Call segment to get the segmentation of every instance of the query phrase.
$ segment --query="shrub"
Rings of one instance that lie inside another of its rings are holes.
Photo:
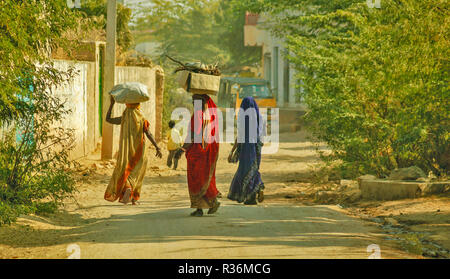
[[[63,73],[58,72],[50,65],[41,67],[37,73],[42,73],[39,79],[22,79],[23,90],[18,93],[20,99],[29,101],[24,101],[20,110],[20,116],[9,122],[8,126],[4,125],[0,145],[0,200],[2,204],[2,215],[0,223],[9,223],[21,214],[45,212],[54,212],[63,199],[69,195],[75,190],[74,183],[69,170],[72,164],[68,157],[68,153],[74,146],[73,131],[61,127],[64,118],[70,111],[66,109],[63,102],[53,94],[53,89],[58,85],[67,81],[73,76],[71,72]],[[44,78],[51,75],[52,79]]]

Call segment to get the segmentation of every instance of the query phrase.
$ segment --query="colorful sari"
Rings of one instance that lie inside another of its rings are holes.
[[[245,123],[245,128],[241,128],[238,124],[238,135],[245,132],[245,141],[241,143],[238,142],[237,149],[239,153],[239,164],[238,169],[233,179],[229,190],[228,199],[239,202],[239,203],[252,200],[264,187],[259,170],[261,159],[261,150],[263,145],[260,139],[262,131],[262,116],[260,115],[258,106],[252,97],[245,97],[242,102],[240,114],[250,108],[252,108],[256,114],[254,117],[249,117],[246,119],[241,120],[241,115],[238,116],[238,121],[244,121],[241,123]],[[250,135],[250,126],[256,127],[256,135]]]
[[[149,127],[149,123],[139,110],[139,106],[127,104],[127,107],[123,113],[122,118],[119,143],[119,148],[117,162],[111,179],[104,195],[105,200],[113,202],[117,200],[121,201],[124,197],[125,190],[130,189],[131,195],[131,199],[139,200],[144,176],[146,171],[147,161],[144,133]]]
[[[219,141],[217,112],[217,108],[212,99],[205,95],[205,100],[207,107],[204,113],[201,111],[196,111],[191,118],[190,127],[190,131],[188,131],[187,139],[194,144],[186,151],[187,167],[187,176],[189,192],[191,203],[191,208],[205,209],[214,207],[217,202],[218,191],[216,187],[215,172],[219,149]],[[195,138],[201,138],[203,142],[199,143],[194,141]]]

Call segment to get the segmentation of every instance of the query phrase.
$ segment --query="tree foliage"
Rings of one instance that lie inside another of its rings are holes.
[[[367,1],[345,0],[328,1],[314,0],[290,0],[284,1],[264,0],[252,1],[235,1],[235,5],[257,12],[268,13],[270,19],[266,25],[275,35],[285,38],[286,45],[291,54],[290,59],[295,65],[303,97],[309,109],[308,118],[316,122],[315,134],[333,149],[333,158],[342,160],[342,167],[348,175],[353,176],[363,173],[373,173],[383,177],[395,168],[415,165],[439,175],[448,175],[450,159],[449,124],[449,59],[450,55],[449,30],[449,2],[444,0],[421,1],[417,0],[381,0],[381,8],[369,8]]]
[[[153,5],[144,12],[145,16],[138,19],[135,30],[142,38],[136,38],[140,41],[151,40],[160,43],[160,53],[162,58],[167,54],[185,62],[196,61],[201,61],[208,64],[219,62],[222,69],[254,64],[258,62],[261,57],[259,48],[245,47],[243,41],[243,31],[245,10],[234,10],[228,1],[210,0],[186,0],[163,1],[153,1]]]
[[[42,76],[46,78],[50,78],[49,73],[44,71],[36,65],[48,63],[50,51],[58,46],[66,47],[70,44],[63,36],[64,32],[71,28],[75,28],[77,23],[75,15],[67,7],[66,1],[61,0],[48,2],[31,0],[19,1],[6,0],[0,2],[0,49],[0,120],[4,123],[18,117],[21,111],[19,108],[24,106],[23,102],[17,99],[15,93],[21,90],[19,79],[26,72],[33,76]]]
[[[90,19],[91,27],[97,28],[106,32],[107,6],[107,0],[85,0],[81,2],[81,6],[79,10],[84,19]],[[116,28],[117,38],[117,44],[119,47],[121,52],[126,52],[130,48],[133,43],[133,37],[130,30],[129,25],[132,15],[131,9],[121,4],[117,4],[117,24]]]

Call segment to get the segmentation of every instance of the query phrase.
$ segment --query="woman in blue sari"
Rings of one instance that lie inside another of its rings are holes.
[[[262,202],[264,198],[263,193],[264,186],[259,170],[261,159],[261,151],[263,144],[261,140],[262,134],[263,120],[258,107],[255,101],[252,97],[247,97],[243,99],[238,116],[238,136],[228,159],[231,162],[238,160],[239,164],[238,169],[233,179],[229,190],[228,199],[249,205],[257,204],[256,200],[258,195],[258,201]]]

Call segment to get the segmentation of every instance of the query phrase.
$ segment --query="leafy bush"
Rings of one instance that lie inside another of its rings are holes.
[[[54,96],[52,88],[59,84],[63,83],[72,77],[71,72],[65,73],[59,73],[49,65],[37,71],[51,72],[52,80],[41,77],[40,79],[24,79],[23,88],[19,95],[21,100],[30,100],[22,104],[20,116],[11,121],[8,126],[3,126],[0,145],[0,195],[1,207],[0,224],[13,222],[18,215],[23,214],[46,212],[54,212],[63,199],[74,191],[74,182],[70,175],[71,162],[68,157],[68,153],[74,146],[73,131],[60,127],[64,118],[70,111],[64,108],[64,104],[58,97]]]

